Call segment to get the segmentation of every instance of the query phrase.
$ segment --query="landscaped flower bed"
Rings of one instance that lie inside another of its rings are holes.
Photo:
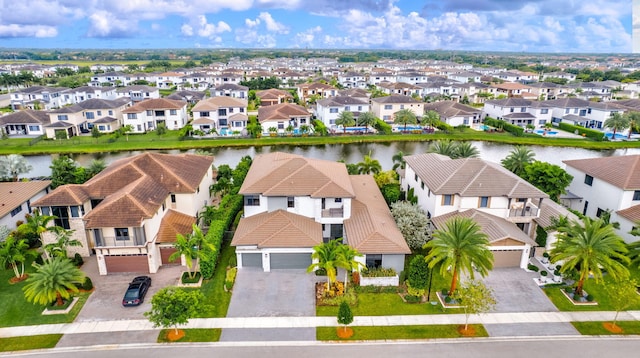
[[[361,286],[399,286],[399,277],[394,269],[388,268],[377,268],[375,269],[370,269],[366,270],[361,273],[360,282]]]
[[[566,287],[561,290],[563,294],[572,304],[577,305],[599,305],[594,300],[593,296],[589,295],[585,290],[582,290],[582,295],[576,295],[574,288],[570,287]]]

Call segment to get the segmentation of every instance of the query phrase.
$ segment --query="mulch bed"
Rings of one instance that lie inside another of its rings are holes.
[[[175,341],[179,340],[185,336],[185,331],[181,329],[178,329],[176,333],[176,330],[171,328],[167,334],[167,339],[171,341]]]
[[[10,284],[15,284],[21,282],[25,280],[29,277],[28,274],[25,274],[19,277],[15,277],[15,276],[10,278],[9,281]]]
[[[614,324],[611,322],[605,322],[604,324],[603,322],[603,327],[608,331],[617,334],[622,333],[623,331],[622,327],[619,326]]]
[[[336,333],[339,338],[343,339],[347,339],[353,336],[354,332],[352,328],[348,327],[336,327]]]
[[[469,325],[466,330],[464,325],[460,325],[458,328],[458,333],[465,337],[471,337],[476,336],[476,332],[474,327],[470,325]]]

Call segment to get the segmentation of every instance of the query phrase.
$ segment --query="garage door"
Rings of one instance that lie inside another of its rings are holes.
[[[146,255],[129,255],[125,256],[104,256],[107,272],[140,272],[149,273],[149,267],[148,260]]]
[[[505,267],[519,267],[522,255],[523,250],[503,250],[499,251],[492,251],[494,258],[494,268]]]
[[[270,253],[270,265],[271,269],[306,269],[310,266],[312,262],[310,253]]]
[[[172,247],[161,247],[160,249],[161,259],[162,265],[180,265],[181,261],[180,257],[175,258],[175,260],[171,261],[169,259],[170,256],[177,251],[176,248]]]
[[[259,253],[243,253],[241,257],[242,257],[242,266],[245,267],[257,267],[262,268],[262,255]]]

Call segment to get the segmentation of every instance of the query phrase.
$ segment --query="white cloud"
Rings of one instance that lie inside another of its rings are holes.
[[[294,42],[296,47],[313,47],[316,36],[322,32],[322,28],[319,26],[317,26],[296,34],[294,38]]]
[[[226,32],[231,32],[231,27],[227,23],[223,21],[219,21],[217,24],[208,22],[206,16],[202,15],[197,16],[193,25],[189,24],[183,24],[181,27],[181,33],[186,36],[193,36],[196,34],[201,37],[214,38],[219,34]]]
[[[134,34],[136,30],[137,24],[116,18],[114,14],[104,11],[98,11],[89,16],[90,26],[87,35],[90,37],[126,37]]]
[[[35,38],[53,37],[57,36],[57,28],[49,26],[29,25],[23,25],[11,24],[9,25],[0,25],[0,38],[15,37],[37,37]]]
[[[259,16],[259,20],[260,18],[265,23],[267,30],[273,32],[281,34],[288,34],[289,32],[289,28],[285,25],[274,20],[271,15],[267,12],[261,12]]]

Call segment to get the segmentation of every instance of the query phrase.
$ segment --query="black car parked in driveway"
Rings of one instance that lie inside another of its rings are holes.
[[[135,306],[139,305],[144,302],[144,297],[148,290],[151,284],[151,278],[147,276],[138,276],[133,279],[129,285],[124,297],[122,301],[122,306]]]

